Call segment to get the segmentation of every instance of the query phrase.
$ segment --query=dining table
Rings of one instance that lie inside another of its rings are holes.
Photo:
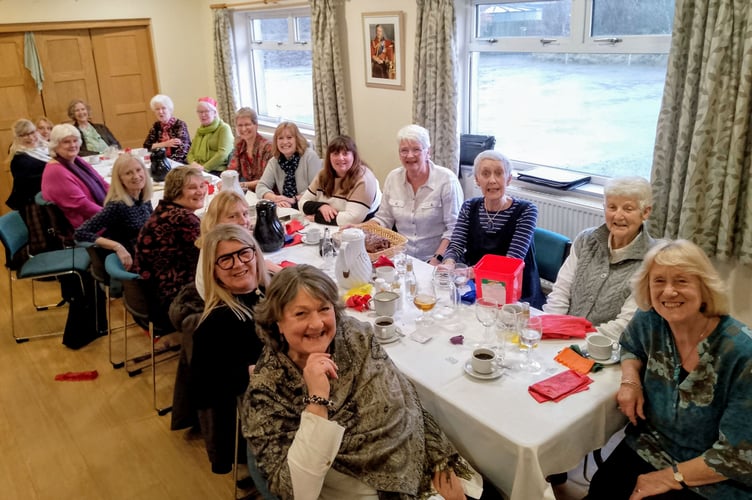
[[[618,410],[615,397],[620,381],[618,354],[600,371],[588,375],[594,380],[585,391],[573,394],[558,402],[538,402],[527,392],[530,385],[569,369],[553,360],[559,351],[573,343],[585,348],[585,339],[539,341],[532,354],[541,365],[540,372],[531,373],[518,368],[524,355],[519,346],[512,344],[495,346],[504,359],[499,377],[479,377],[466,367],[474,349],[484,343],[484,328],[476,318],[474,306],[458,305],[428,326],[415,326],[419,313],[401,286],[398,290],[401,295],[394,318],[401,334],[383,347],[395,364],[413,383],[425,408],[435,417],[440,426],[464,457],[511,500],[554,499],[554,492],[545,477],[574,469],[588,453],[600,448],[627,422]],[[265,254],[266,259],[276,263],[307,263],[322,269],[335,279],[332,261],[325,262],[319,254],[318,246],[301,243]],[[432,280],[434,267],[413,258],[413,268],[419,283]],[[372,310],[358,311],[348,308],[348,313],[364,321],[373,322],[377,316]],[[327,227],[305,220],[304,233],[312,227]],[[453,343],[450,339],[462,335],[462,343]],[[293,209],[283,209],[280,214],[295,214]],[[249,194],[249,203],[255,203],[255,195]],[[339,289],[343,296],[348,291]],[[339,228],[329,226],[333,232]]]

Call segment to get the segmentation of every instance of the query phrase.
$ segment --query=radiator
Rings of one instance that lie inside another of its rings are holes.
[[[518,185],[512,185],[507,188],[508,195],[535,203],[538,209],[538,226],[564,235],[572,239],[581,231],[586,228],[601,225],[604,221],[603,211],[599,201],[581,200],[572,195],[558,195],[524,189]]]

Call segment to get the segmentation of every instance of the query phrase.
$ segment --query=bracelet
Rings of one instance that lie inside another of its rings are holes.
[[[333,401],[316,395],[304,396],[304,401],[305,405],[312,404],[324,406],[329,410],[333,409],[334,405]]]
[[[642,386],[640,383],[630,379],[622,379],[620,384],[623,385],[629,385],[634,387],[638,389],[638,390],[642,390]]]

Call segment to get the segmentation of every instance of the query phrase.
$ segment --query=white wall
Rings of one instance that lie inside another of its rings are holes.
[[[382,181],[390,170],[399,164],[395,135],[399,128],[411,122],[414,43],[416,24],[416,4],[403,0],[385,0],[375,3],[365,0],[348,0],[341,9],[346,23],[341,28],[345,86],[349,90],[348,101],[351,119],[350,130],[358,145],[361,154]],[[0,0],[1,19],[3,23],[144,18],[151,18],[159,90],[171,96],[175,102],[177,116],[188,122],[191,132],[199,125],[194,111],[196,99],[203,95],[214,95],[213,65],[212,15],[209,6],[213,0]],[[382,11],[405,11],[405,91],[365,87],[364,38],[362,32],[362,13]],[[752,282],[752,268],[728,263],[716,263],[731,289],[732,314],[752,326],[752,302],[748,296]]]

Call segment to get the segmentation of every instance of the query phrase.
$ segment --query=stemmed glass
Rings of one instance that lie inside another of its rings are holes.
[[[520,363],[519,367],[523,370],[533,373],[540,371],[541,367],[540,363],[533,359],[533,348],[537,346],[542,337],[542,321],[540,317],[531,317],[527,322],[526,326],[520,330],[520,344],[526,347],[526,358]]]
[[[416,319],[416,325],[421,325],[425,326],[430,324],[434,321],[425,313],[433,309],[438,299],[436,292],[432,281],[428,283],[418,283],[416,287],[416,293],[413,299],[413,303],[421,312],[420,317]]]
[[[478,321],[485,327],[483,337],[483,344],[490,346],[494,344],[493,340],[494,334],[490,327],[495,323],[498,312],[498,303],[495,299],[487,298],[479,298],[476,302],[475,310]]]
[[[469,279],[469,269],[467,265],[463,263],[456,263],[451,271],[454,283],[460,296],[466,292],[467,292],[466,285]]]

